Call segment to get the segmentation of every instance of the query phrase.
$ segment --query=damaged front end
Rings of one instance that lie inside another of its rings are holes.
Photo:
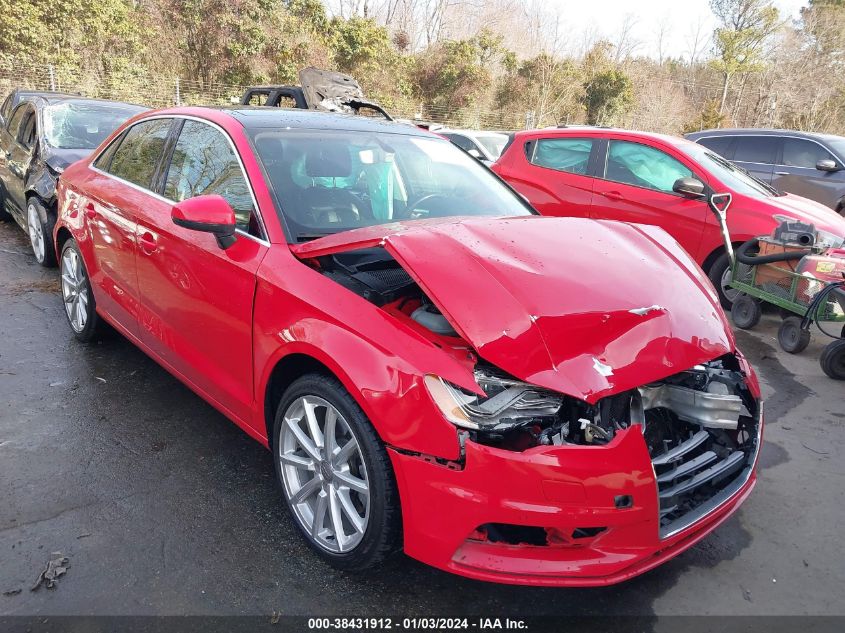
[[[546,218],[482,226],[468,221],[393,227],[386,237],[367,232],[299,245],[294,251],[312,268],[381,309],[398,327],[430,342],[452,361],[418,369],[434,410],[455,427],[461,449],[458,458],[418,453],[413,446],[390,446],[406,517],[405,552],[442,569],[486,580],[559,586],[605,585],[624,580],[655,566],[697,542],[729,516],[750,493],[762,432],[762,412],[756,376],[736,348],[712,289],[696,267],[665,261],[652,236],[635,226],[572,222],[580,230],[554,231],[556,223]],[[606,259],[587,261],[560,241],[592,231],[608,250]],[[644,253],[623,263],[634,279],[648,276],[636,267],[660,268],[672,284],[619,283],[617,252]],[[508,245],[529,242],[538,254],[516,256]],[[590,279],[588,293],[576,280]]]
[[[759,402],[752,395],[736,357],[727,355],[642,387],[604,398],[593,404],[521,382],[494,368],[480,364],[475,369],[476,379],[485,395],[473,393],[434,376],[426,376],[426,385],[444,416],[454,424],[467,430],[468,438],[476,443],[511,451],[522,451],[541,446],[605,446],[611,444],[618,433],[630,429],[641,433],[650,457],[658,490],[661,537],[668,537],[689,525],[727,498],[747,480],[756,459],[760,438]]]

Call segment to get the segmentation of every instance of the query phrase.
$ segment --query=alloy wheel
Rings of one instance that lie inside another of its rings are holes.
[[[88,281],[78,254],[71,248],[67,248],[62,256],[61,277],[62,294],[67,315],[72,328],[78,333],[83,331],[88,320]]]
[[[34,203],[29,203],[27,210],[27,221],[30,240],[33,252],[39,264],[44,261],[45,253],[45,238],[41,221],[38,212]]]
[[[735,301],[740,292],[740,291],[730,286],[730,283],[732,279],[732,272],[730,266],[727,267],[723,274],[721,280],[721,289],[725,298],[732,303]]]
[[[314,543],[331,553],[344,553],[353,550],[363,539],[368,523],[370,507],[370,490],[368,474],[359,444],[342,414],[332,404],[320,397],[309,395],[300,397],[293,401],[285,412],[279,433],[277,458],[280,463],[285,494],[297,520]]]

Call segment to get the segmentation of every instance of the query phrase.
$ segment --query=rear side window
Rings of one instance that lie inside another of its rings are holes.
[[[120,144],[114,152],[109,166],[108,173],[144,188],[153,189],[152,181],[158,164],[161,158],[171,125],[172,119],[155,119],[140,122],[132,126],[124,135]]]
[[[737,140],[736,148],[733,160],[743,162],[766,164],[774,164],[778,140],[777,137],[769,136],[739,136]]]
[[[556,138],[554,139],[540,139],[535,142],[529,156],[529,161],[535,165],[565,172],[582,175],[587,174],[589,160],[593,145],[593,140],[586,138]]]
[[[731,145],[733,138],[725,136],[721,136],[719,137],[706,137],[698,139],[696,142],[704,146],[718,154],[726,158],[731,159]]]
[[[235,212],[238,228],[256,235],[261,235],[254,218],[254,207],[251,193],[244,174],[231,143],[224,133],[214,127],[197,121],[186,120],[175,147],[167,174],[164,196],[178,202],[201,195],[217,194],[226,199]]]
[[[806,140],[794,138],[785,138],[783,141],[783,165],[790,166],[808,168],[815,168],[817,163],[822,160],[833,160],[838,163],[832,155],[824,148],[820,145],[814,142]]]
[[[612,181],[650,189],[666,193],[673,193],[672,188],[675,181],[680,178],[693,177],[692,171],[674,158],[662,151],[639,143],[620,141],[610,141],[605,171],[605,178]]]

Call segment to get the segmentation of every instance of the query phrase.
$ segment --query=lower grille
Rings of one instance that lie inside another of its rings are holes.
[[[735,494],[745,483],[750,476],[759,446],[759,418],[753,425],[754,434],[730,449],[720,437],[719,430],[702,429],[652,459],[657,483],[660,512],[660,538],[668,538],[704,517]]]

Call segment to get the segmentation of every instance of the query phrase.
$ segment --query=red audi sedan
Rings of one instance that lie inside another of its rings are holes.
[[[180,108],[144,114],[126,123],[89,158],[66,169],[59,184],[60,214],[54,236],[60,259],[62,292],[70,326],[76,338],[89,342],[107,322],[272,452],[284,502],[307,544],[338,568],[357,570],[375,565],[396,549],[443,570],[489,581],[555,586],[611,584],[645,572],[704,538],[739,506],[752,490],[763,425],[759,385],[736,345],[712,287],[681,247],[655,227],[583,219],[541,218],[498,178],[448,141],[410,126],[341,115],[273,109]]]
[[[492,169],[527,198],[542,215],[609,219],[659,226],[678,241],[705,271],[718,291],[724,308],[729,308],[738,292],[730,287],[729,261],[718,223],[704,201],[710,193],[731,193],[733,200],[727,220],[732,240],[737,246],[754,237],[771,234],[784,216],[815,225],[816,229],[826,233],[831,246],[839,245],[845,237],[845,218],[821,204],[802,197],[779,192],[704,146],[677,137],[607,128],[575,126],[518,132]],[[697,185],[690,189],[690,179]]]

